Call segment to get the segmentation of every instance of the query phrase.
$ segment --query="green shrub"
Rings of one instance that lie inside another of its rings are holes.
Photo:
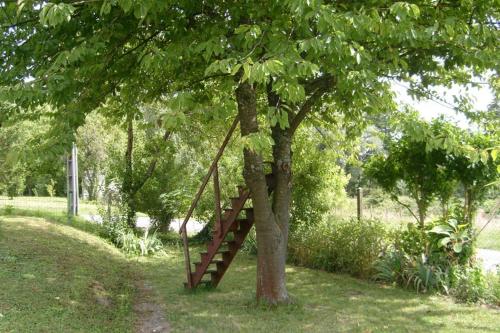
[[[138,255],[145,256],[156,253],[162,249],[163,245],[161,240],[155,232],[151,234],[147,229],[142,235],[138,234],[133,230],[128,227],[125,214],[118,208],[114,208],[110,215],[106,213],[100,208],[100,215],[102,219],[102,227],[100,232],[100,236],[109,240],[126,253],[132,255]]]
[[[485,277],[487,277],[488,286],[489,286],[488,302],[497,306],[500,306],[500,270],[498,270],[496,274],[489,274]]]
[[[469,267],[456,267],[452,273],[452,288],[450,293],[459,301],[469,303],[486,303],[500,306],[500,271],[493,273],[490,272],[484,273],[480,266],[471,266]]]
[[[448,269],[429,262],[427,257],[423,254],[419,256],[409,255],[403,251],[392,248],[388,252],[375,263],[375,268],[377,272],[374,276],[374,280],[391,283],[397,285],[424,293],[432,290],[448,292],[449,286],[449,278]]]
[[[289,242],[289,261],[297,265],[336,272],[341,272],[364,278],[371,276],[374,272],[374,263],[385,249],[387,244],[388,232],[379,221],[371,220],[350,220],[346,221],[338,221],[322,222],[307,228],[301,228],[291,234]]]
[[[409,224],[406,229],[397,231],[394,239],[394,243],[383,257],[378,260],[375,266],[377,274],[373,277],[377,280],[395,284],[421,292],[436,291],[454,295],[458,300],[468,302],[477,302],[487,299],[487,295],[493,294],[493,284],[489,286],[483,273],[480,268],[473,266],[474,238],[473,230],[468,223],[460,223],[457,218],[451,218],[445,221],[440,220],[427,224],[424,229]]]
[[[157,231],[156,233],[157,237],[161,240],[162,244],[167,245],[176,245],[174,246],[182,245],[182,242],[180,237],[178,233],[170,231]]]
[[[429,230],[426,233],[427,240],[429,244],[429,253],[445,257],[449,265],[467,265],[473,255],[474,249],[474,238],[475,240],[474,230],[469,223],[459,223],[455,218],[451,218],[446,221],[439,221]]]
[[[486,279],[486,275],[482,272],[481,268],[477,266],[469,267],[463,267],[457,266],[452,271],[452,287],[451,294],[458,300],[462,302],[473,303],[482,301],[487,298],[488,290],[488,284]]]
[[[245,240],[242,245],[241,250],[249,254],[256,255],[257,253],[257,246],[255,228],[252,228],[248,234]]]

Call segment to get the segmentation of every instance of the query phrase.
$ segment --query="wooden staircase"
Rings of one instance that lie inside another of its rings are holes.
[[[213,287],[216,287],[221,280],[224,274],[242,245],[253,224],[253,208],[244,208],[245,203],[249,197],[249,191],[240,187],[238,197],[231,198],[231,208],[225,209],[220,222],[215,224],[212,241],[208,242],[206,251],[200,253],[201,257],[201,261],[193,263],[195,268],[191,275],[192,288],[196,288],[198,285],[202,284]],[[184,286],[188,287],[187,282]]]
[[[225,208],[222,213],[221,206],[218,167],[217,163],[222,155],[224,150],[238,123],[237,117],[233,123],[206,176],[192,203],[187,215],[180,229],[180,233],[183,239],[185,262],[187,280],[184,284],[186,288],[191,289],[195,288],[201,285],[216,287],[219,283],[239,250],[254,223],[253,208],[244,207],[250,196],[250,191],[246,188],[242,186],[238,186],[238,196],[234,197],[230,199],[230,208]],[[215,215],[216,219],[212,235],[212,239],[207,245],[206,251],[200,253],[200,261],[194,262],[194,266],[191,265],[189,249],[189,245],[186,226],[210,178],[213,178],[214,185],[215,205]],[[267,175],[268,188],[272,189],[272,175]]]

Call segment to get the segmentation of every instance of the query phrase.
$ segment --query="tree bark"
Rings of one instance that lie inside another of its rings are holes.
[[[286,287],[285,275],[286,253],[288,230],[288,210],[284,209],[289,198],[286,193],[275,194],[275,198],[279,198],[279,204],[272,205],[266,181],[262,156],[258,153],[249,149],[244,148],[244,176],[246,183],[250,190],[254,211],[254,218],[257,240],[257,287],[256,292],[257,300],[271,304],[288,303],[289,297]],[[259,128],[257,117],[256,92],[248,82],[242,82],[236,90],[236,96],[242,136],[258,132]],[[273,208],[278,208],[279,212],[275,215]]]
[[[127,219],[127,225],[131,228],[135,228],[135,218],[137,210],[136,195],[153,175],[156,168],[161,151],[159,147],[156,152],[156,155],[150,163],[144,175],[141,179],[134,179],[133,170],[133,151],[134,139],[133,118],[132,114],[127,116],[127,147],[125,157],[125,172],[122,189],[124,195],[123,200],[127,207],[126,217]],[[166,130],[161,141],[165,142],[169,139],[171,132]]]

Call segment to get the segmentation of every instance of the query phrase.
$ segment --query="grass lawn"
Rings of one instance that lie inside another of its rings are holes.
[[[24,209],[36,211],[63,213],[67,212],[67,198],[59,197],[45,197],[27,196],[10,198],[6,196],[0,196],[0,208],[4,208],[8,206],[19,209]],[[82,214],[94,215],[98,213],[97,203],[90,201],[80,200],[79,205],[79,213]]]
[[[359,280],[346,276],[297,267],[287,267],[287,283],[289,291],[297,303],[287,308],[269,309],[254,304],[255,276],[255,258],[240,253],[217,289],[212,291],[200,290],[193,292],[184,291],[181,284],[184,280],[183,260],[180,249],[170,249],[165,256],[140,259],[139,263],[146,272],[147,278],[154,282],[163,296],[167,309],[167,316],[176,332],[183,332],[440,332],[500,332],[500,311],[472,305],[455,304],[451,299],[435,295],[431,296],[419,295],[409,291]]]
[[[288,288],[297,303],[287,307],[268,309],[254,304],[255,274],[255,258],[242,254],[238,255],[218,288],[212,291],[202,290],[190,292],[183,289],[184,276],[182,252],[180,248],[168,247],[163,254],[151,258],[127,259],[105,242],[96,237],[70,227],[46,222],[42,219],[1,217],[0,226],[0,314],[0,332],[128,332],[133,325],[131,312],[132,280],[139,275],[153,283],[166,305],[166,315],[174,332],[428,332],[500,332],[500,310],[472,305],[455,304],[451,299],[436,295],[424,296],[397,288],[383,286],[341,275],[295,267],[288,267]],[[97,304],[94,286],[97,280],[112,300],[112,307]],[[199,255],[192,251],[193,259]]]
[[[43,213],[66,214],[67,210],[67,198],[59,197],[46,197],[26,196],[10,198],[6,196],[0,196],[0,209],[11,208]],[[99,205],[97,201],[89,201],[80,199],[79,204],[79,215],[99,215]],[[137,212],[137,216],[143,217],[148,215],[141,212]],[[105,204],[101,204],[104,209]]]
[[[129,332],[133,322],[131,307],[134,291],[132,284],[134,277],[128,260],[114,247],[104,242],[100,238],[65,225],[49,223],[40,218],[16,217],[0,217],[0,332]]]
[[[483,232],[479,235],[478,240],[478,247],[481,248],[496,250],[500,251],[500,219],[496,219],[496,220],[487,225]]]

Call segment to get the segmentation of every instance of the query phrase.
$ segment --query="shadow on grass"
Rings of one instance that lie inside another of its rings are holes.
[[[126,332],[130,324],[128,302],[120,302],[120,293],[130,298],[130,284],[135,277],[130,271],[140,271],[145,279],[153,282],[166,305],[166,314],[174,331],[185,332],[378,332],[498,332],[500,311],[496,310],[456,304],[447,298],[435,295],[418,295],[412,292],[359,280],[347,276],[290,266],[287,270],[287,286],[295,302],[291,306],[272,308],[255,305],[254,297],[256,272],[255,258],[239,253],[217,289],[204,289],[188,292],[183,287],[185,276],[181,247],[169,246],[164,254],[149,258],[126,259],[117,249],[95,237],[89,237],[71,228],[61,227],[61,220],[54,223],[39,223],[35,230],[27,223],[27,229],[20,223],[16,225],[10,224],[8,230],[3,230],[0,254],[4,251],[8,258],[21,258],[22,262],[10,265],[6,275],[0,271],[1,282],[16,286],[12,291],[0,290],[0,311],[17,321],[0,321],[0,331],[5,327],[20,328],[13,331],[75,331],[79,330],[92,332],[107,331]],[[100,309],[97,305],[87,308],[91,297],[87,285],[97,279],[115,296],[115,304],[123,304],[112,310]],[[54,271],[62,285],[44,292],[44,296],[32,295],[33,286],[18,277],[35,271],[39,272],[40,278],[51,278]],[[1,326],[6,324],[21,325],[31,321],[27,314],[35,311],[36,329],[28,329],[24,326]],[[64,328],[51,326],[48,318],[55,318],[69,326]],[[67,294],[63,307],[52,299],[57,294]],[[11,304],[26,304],[20,310]],[[41,303],[50,298],[48,308]],[[194,261],[198,258],[193,249],[192,256]],[[13,252],[5,244],[18,249]],[[102,324],[103,317],[110,322]]]
[[[214,290],[200,290],[193,292],[186,292],[183,287],[185,277],[182,255],[179,249],[172,249],[163,257],[141,259],[138,263],[150,280],[155,282],[167,305],[167,315],[173,327],[179,331],[199,331],[210,332],[233,331],[256,332],[423,332],[498,332],[500,327],[498,321],[500,312],[473,306],[455,304],[450,299],[436,295],[420,295],[397,288],[379,285],[345,276],[296,267],[289,267],[287,271],[287,283],[289,291],[295,302],[290,306],[271,308],[256,305],[254,298],[256,273],[255,268],[255,258],[239,254],[226,274],[218,288]]]

